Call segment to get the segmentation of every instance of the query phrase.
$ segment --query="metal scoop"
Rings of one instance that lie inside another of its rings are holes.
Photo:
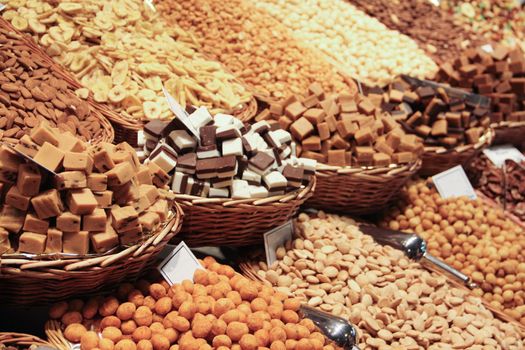
[[[406,256],[423,264],[429,264],[438,268],[458,280],[471,290],[478,287],[469,277],[437,258],[428,253],[426,243],[422,238],[415,234],[408,234],[403,232],[366,225],[360,225],[360,231],[373,237],[378,243],[391,246],[404,252]]]
[[[317,309],[310,307],[306,305],[302,305],[299,311],[302,317],[310,319],[321,331],[324,335],[338,346],[346,350],[360,350],[357,345],[357,333],[355,328],[346,320],[340,317],[335,316]]]

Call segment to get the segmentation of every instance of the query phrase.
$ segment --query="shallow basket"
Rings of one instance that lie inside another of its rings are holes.
[[[507,144],[511,144],[517,146],[521,146],[525,144],[525,121],[521,122],[502,122],[493,126],[495,133],[493,144],[496,145]]]
[[[317,185],[313,195],[305,205],[322,210],[360,215],[370,214],[380,211],[391,203],[396,197],[405,183],[418,171],[421,165],[421,160],[405,165],[397,165],[389,167],[341,167],[319,164],[316,171]]]
[[[46,341],[32,335],[22,333],[6,332],[0,332],[0,350],[4,346],[11,346],[24,347],[31,348],[39,346],[45,346],[54,347],[50,343],[46,342]]]
[[[264,233],[287,222],[295,215],[301,205],[312,195],[316,185],[316,177],[313,178],[305,188],[283,195],[260,199],[242,199],[238,200],[205,198],[178,194],[174,196],[185,212],[185,217],[180,234],[175,237],[175,242],[183,241],[190,246],[243,246],[262,243]]]
[[[168,219],[148,238],[144,241],[114,253],[85,259],[34,260],[17,258],[0,258],[0,305],[15,304],[24,305],[47,304],[75,296],[96,294],[114,287],[117,283],[134,280],[145,270],[149,268],[155,263],[155,259],[165,246],[180,230],[183,214],[182,210],[178,204],[173,202]]]
[[[492,144],[494,137],[494,131],[492,128],[488,128],[486,132],[481,136],[479,141],[475,144],[465,145],[450,149],[446,149],[442,147],[425,147],[425,150],[422,156],[423,162],[422,167],[419,173],[420,175],[425,177],[432,176],[458,165],[462,165],[464,169],[468,169],[472,160],[482,152],[484,148],[488,147]]]
[[[16,33],[28,46],[31,49],[33,57],[37,56],[46,62],[50,64],[50,69],[57,73],[63,80],[67,82],[69,86],[74,90],[81,88],[82,86],[70,73],[66,71],[49,56],[45,52],[41,47],[36,44],[30,36],[21,32],[16,29],[7,21],[0,17],[0,28],[6,30]],[[109,108],[96,102],[91,97],[87,100],[91,107],[91,113],[99,122],[101,128],[99,134],[89,141],[93,144],[97,144],[101,142],[113,142],[115,134],[113,127],[108,119],[114,118],[114,113],[105,113]],[[17,139],[5,138],[4,140],[13,143],[17,142]]]

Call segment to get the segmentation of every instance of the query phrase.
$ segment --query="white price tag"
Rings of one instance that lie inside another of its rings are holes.
[[[265,233],[264,236],[264,241],[266,256],[267,264],[269,265],[273,264],[276,260],[276,251],[279,246],[283,246],[285,243],[293,238],[294,228],[293,223],[290,221],[285,224]]]
[[[184,109],[173,97],[167,90],[163,85],[162,89],[167,101],[170,108],[175,115],[185,126],[197,139],[200,143],[200,135],[198,131],[194,127],[189,119],[189,115]]]
[[[156,9],[154,5],[153,0],[144,0],[145,5],[150,8],[153,12],[156,12]]]
[[[492,163],[497,167],[502,167],[507,159],[513,160],[518,163],[525,161],[525,156],[517,149],[511,145],[497,145],[499,146],[494,146],[487,149],[483,150],[483,152]]]
[[[4,4],[0,4],[0,12],[4,10],[6,7],[6,5]]]
[[[170,285],[180,283],[185,280],[193,280],[193,277],[196,270],[203,268],[197,259],[185,243],[181,242],[176,248],[172,250],[166,258],[162,261],[158,267],[158,269],[162,275]]]
[[[432,179],[441,197],[444,198],[467,196],[471,199],[475,199],[477,198],[476,194],[461,165],[459,165],[448,170],[433,176]]]
[[[490,53],[494,52],[494,50],[491,44],[486,44],[482,46],[481,45],[481,50],[482,48],[485,52]]]

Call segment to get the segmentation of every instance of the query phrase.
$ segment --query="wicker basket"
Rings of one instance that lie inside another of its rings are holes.
[[[67,72],[50,57],[45,52],[41,47],[36,44],[30,36],[21,32],[16,29],[7,21],[0,17],[0,28],[17,33],[24,42],[30,47],[33,56],[37,56],[50,64],[50,69],[57,73],[61,78],[65,80],[72,89],[75,90],[82,87],[78,81],[73,76]],[[114,130],[111,124],[108,120],[114,117],[112,113],[106,113],[107,106],[103,106],[89,98],[88,101],[92,108],[91,113],[93,115],[100,121],[101,131],[95,138],[89,141],[94,144],[102,142],[113,142],[114,138]],[[13,143],[18,141],[15,139],[4,139],[7,141]]]
[[[319,164],[317,168],[317,186],[314,194],[305,205],[323,210],[361,215],[370,214],[380,211],[389,205],[396,197],[405,183],[421,168],[421,160],[409,164],[389,167],[370,167],[364,168],[331,166]]]
[[[75,296],[96,294],[107,288],[111,289],[115,284],[125,281],[131,281],[137,278],[141,272],[147,269],[155,262],[155,258],[174,235],[180,230],[183,214],[179,205],[173,202],[168,220],[151,236],[147,240],[115,253],[86,259],[63,259],[42,261],[16,258],[0,258],[0,304],[14,304],[25,305],[46,304]]]
[[[7,332],[0,332],[0,350],[4,346],[12,346],[30,348],[38,346],[43,346],[54,347],[50,343],[43,340],[35,336],[21,333]]]
[[[176,242],[183,241],[190,246],[243,246],[262,243],[264,233],[273,228],[283,224],[292,218],[296,213],[301,205],[312,195],[316,185],[316,178],[312,177],[311,181],[305,188],[283,195],[260,199],[245,199],[241,200],[223,199],[214,199],[178,194],[174,196],[184,209],[185,217],[180,234],[175,237]]]
[[[525,122],[502,122],[492,126],[495,132],[495,135],[493,143],[495,145],[507,144],[511,144],[517,146],[521,146],[525,144]]]
[[[466,170],[470,165],[471,161],[482,152],[482,150],[492,144],[494,137],[494,131],[492,128],[488,128],[486,132],[483,134],[478,143],[474,144],[460,146],[452,149],[447,149],[440,147],[426,147],[422,157],[423,159],[423,164],[419,174],[425,177],[432,176],[458,165],[462,165]]]

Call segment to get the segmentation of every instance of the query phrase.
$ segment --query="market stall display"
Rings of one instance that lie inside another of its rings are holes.
[[[259,283],[255,283],[236,273],[233,268],[217,263],[213,258],[207,257],[202,262],[204,269],[196,271],[193,279],[170,285],[161,280],[150,282],[141,279],[135,286],[129,283],[120,285],[117,295],[90,299],[86,301],[74,300],[54,305],[50,311],[50,321],[47,325],[47,333],[54,340],[53,344],[60,350],[71,350],[76,343],[86,350],[97,348],[134,349],[169,349],[174,346],[180,350],[199,349],[255,349],[262,347],[277,349],[318,349],[329,350],[340,349],[329,343],[309,319],[301,320],[298,314],[300,302]]]
[[[49,343],[35,336],[30,335],[21,333],[9,332],[0,332],[0,349],[5,350],[14,350],[29,349],[33,350],[39,346],[51,346]]]
[[[72,136],[46,124],[42,123],[33,129],[27,138],[13,147],[0,146],[0,184],[4,195],[0,219],[0,255],[2,262],[0,279],[7,284],[0,289],[2,303],[39,303],[78,293],[95,292],[97,288],[111,282],[110,278],[126,278],[138,273],[160,250],[174,234],[179,227],[180,214],[175,203],[168,202],[164,187],[166,183],[165,179],[159,176],[159,168],[153,164],[146,166],[140,164],[133,148],[125,143],[114,145],[106,143],[91,146]],[[91,275],[68,271],[88,269],[94,266],[103,267],[91,270]],[[117,270],[118,264],[126,264],[130,270]],[[111,265],[107,272],[102,268]],[[46,291],[44,287],[52,288]]]
[[[378,19],[389,28],[396,30],[412,38],[419,44],[420,48],[424,50],[439,63],[455,58],[464,50],[469,47],[478,45],[484,41],[476,32],[470,31],[455,22],[453,16],[437,7],[427,0],[411,0],[401,1],[379,0],[347,0],[351,3],[369,15]]]
[[[183,29],[194,33],[201,46],[201,51],[220,61],[236,75],[251,87],[262,98],[281,99],[289,95],[302,93],[312,82],[319,82],[330,91],[356,90],[355,84],[350,78],[343,75],[322,56],[316,49],[294,39],[290,31],[269,14],[257,8],[248,0],[219,1],[209,0],[186,0],[182,1],[163,1],[157,5],[158,11],[167,19],[168,23],[180,25]]]
[[[489,128],[491,121],[490,105],[479,96],[467,93],[461,90],[450,89],[406,76],[402,76],[385,88],[372,87],[365,89],[365,93],[376,105],[391,113],[393,117],[402,127],[404,131],[421,139],[424,145],[423,162],[421,174],[425,176],[433,175],[459,164],[467,168],[472,159],[481,152],[483,148],[491,144],[493,137],[493,131]]]
[[[173,119],[172,115],[162,90],[163,85],[182,105],[208,106],[218,112],[254,113],[256,108],[252,94],[217,62],[204,57],[197,52],[193,37],[178,26],[169,26],[141,0],[126,0],[115,2],[111,5],[98,0],[64,2],[57,6],[50,2],[40,0],[35,2],[7,1],[7,8],[1,15],[19,30],[32,34],[49,55],[73,73],[93,94],[95,101],[108,104],[113,110],[119,113],[112,121],[117,124],[117,139],[136,143],[136,131],[140,129],[143,121],[154,119]]]
[[[320,84],[313,83],[301,97],[294,95],[284,100],[272,103],[255,117],[256,122],[268,121],[288,130],[297,144],[295,155],[315,160],[319,163],[317,167],[318,173],[316,191],[308,203],[309,206],[357,214],[361,214],[379,211],[393,199],[405,182],[416,172],[420,165],[419,159],[423,151],[423,145],[416,136],[405,134],[401,127],[390,114],[374,104],[372,100],[364,96],[355,94],[331,94],[323,89]]]
[[[392,229],[417,233],[426,240],[429,253],[442,259],[447,263],[471,277],[480,287],[473,292],[484,299],[493,307],[504,312],[525,326],[525,290],[523,286],[525,275],[525,257],[522,252],[525,245],[525,227],[522,223],[514,221],[501,209],[484,202],[481,198],[474,200],[462,197],[443,199],[430,184],[424,181],[419,181],[408,186],[402,200],[392,211],[388,212],[382,224]]]
[[[267,0],[252,2],[259,8],[265,10],[291,30],[297,39],[309,43],[333,59],[343,68],[346,73],[365,84],[382,86],[388,84],[391,80],[402,73],[421,78],[431,77],[437,70],[436,64],[417,45],[412,39],[394,30],[389,29],[375,18],[369,16],[343,0],[330,0],[288,1]]]
[[[2,44],[0,51],[1,62],[0,83],[0,139],[7,142],[16,143],[30,132],[35,126],[44,121],[84,140],[95,143],[103,141],[111,142],[113,138],[113,129],[105,117],[86,100],[87,96],[75,84],[70,82],[58,66],[52,63],[40,49],[33,46],[30,41],[18,32],[6,22],[0,19],[0,40]]]
[[[257,280],[261,280],[281,293],[297,298],[310,305],[346,318],[359,327],[361,348],[376,349],[390,348],[441,349],[453,346],[464,348],[500,347],[507,349],[518,349],[523,346],[523,338],[517,326],[501,321],[485,308],[479,297],[471,295],[468,290],[453,285],[446,277],[426,270],[418,263],[409,261],[401,251],[375,243],[372,237],[361,233],[354,220],[320,212],[314,215],[300,214],[294,238],[276,250],[277,261],[270,266],[263,262],[254,261],[251,255],[250,262],[241,266],[246,275]]]

